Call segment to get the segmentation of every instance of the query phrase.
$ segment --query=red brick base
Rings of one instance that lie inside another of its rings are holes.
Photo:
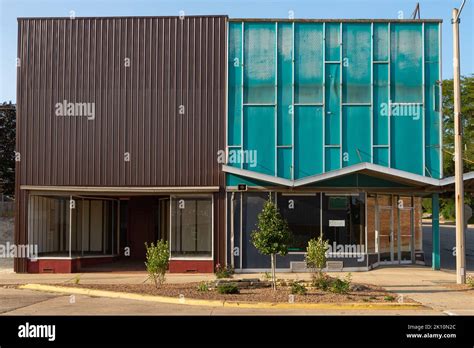
[[[87,272],[87,266],[92,266],[104,263],[110,263],[114,261],[115,257],[100,257],[96,258],[80,258],[69,260],[71,259],[40,259],[36,261],[28,260],[28,273],[64,273]],[[214,262],[211,260],[170,260],[169,267],[169,273],[214,273]]]
[[[211,260],[170,260],[169,267],[169,272],[172,273],[214,273],[214,262]]]
[[[78,272],[84,270],[81,268],[88,266],[112,262],[114,259],[114,257],[99,257],[97,258],[88,258],[66,259],[41,259],[34,261],[28,260],[28,273],[73,273]]]

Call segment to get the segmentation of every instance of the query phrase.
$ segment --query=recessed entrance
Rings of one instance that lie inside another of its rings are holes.
[[[380,264],[402,264],[415,262],[414,241],[414,207],[404,207],[401,198],[396,207],[389,205],[376,205],[376,252],[378,255],[378,260]]]

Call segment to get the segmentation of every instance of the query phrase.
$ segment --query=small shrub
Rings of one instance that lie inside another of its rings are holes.
[[[384,297],[384,301],[392,302],[396,299],[394,298],[396,297],[389,295]]]
[[[291,284],[291,294],[304,295],[307,293],[307,290],[305,286],[296,282]]]
[[[197,291],[202,292],[207,292],[209,291],[209,287],[207,283],[205,282],[200,282],[197,288]]]
[[[80,275],[77,275],[74,279],[74,283],[75,285],[79,285],[80,281]]]
[[[217,264],[215,268],[215,274],[218,279],[227,278],[232,278],[232,276],[234,273],[234,269],[230,266],[222,266],[221,264]]]
[[[152,279],[156,287],[160,286],[165,280],[165,274],[169,264],[169,246],[167,241],[159,240],[156,245],[152,242],[149,246],[145,242],[146,252],[146,260],[145,265],[150,278]]]
[[[219,294],[237,294],[240,292],[236,284],[232,283],[224,283],[226,284],[221,284],[217,286],[217,290]]]
[[[466,278],[466,283],[469,287],[474,288],[474,276],[472,275],[468,275]]]
[[[322,234],[317,239],[313,239],[309,240],[306,252],[305,260],[307,268],[312,269],[310,270],[321,272],[326,265],[327,258],[326,255],[327,251],[329,248],[329,244],[328,240],[323,239]]]
[[[345,278],[345,279],[336,278],[332,283],[330,288],[331,292],[341,294],[345,294],[349,292],[350,291],[351,279],[351,275],[349,272]]]
[[[333,280],[333,278],[332,278],[326,274],[321,272],[317,272],[319,273],[315,273],[312,277],[312,286],[318,289],[325,291],[329,290]]]
[[[263,280],[270,281],[272,278],[271,273],[269,272],[264,272],[263,278],[265,279]]]

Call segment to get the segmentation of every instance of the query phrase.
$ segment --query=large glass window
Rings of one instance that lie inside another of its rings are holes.
[[[287,221],[293,236],[293,241],[288,251],[306,251],[306,248],[310,239],[319,237],[320,231],[320,194],[314,193],[313,194],[303,195],[278,194],[277,203],[280,213]]]
[[[328,239],[331,246],[335,243],[339,245],[365,245],[365,196],[362,192],[361,194],[348,195],[326,194],[323,195],[323,234],[325,239]]]
[[[96,255],[110,255],[114,253],[116,240],[118,203],[114,200],[90,199],[73,197],[73,205],[71,205],[70,197],[61,197],[31,196],[29,202],[29,227],[30,243],[38,246],[38,257],[60,257]]]
[[[171,205],[172,206],[171,227],[171,257],[200,257],[208,258],[212,257],[212,197],[173,197]]]

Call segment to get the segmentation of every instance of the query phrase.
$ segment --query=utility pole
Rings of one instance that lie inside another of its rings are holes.
[[[460,86],[460,59],[459,36],[459,17],[465,3],[464,0],[459,12],[457,8],[453,9],[452,14],[453,36],[453,65],[454,73],[453,77],[454,85],[454,132],[455,150],[454,154],[455,168],[455,203],[456,225],[456,280],[458,284],[465,284],[466,279],[465,260],[464,220],[464,199],[463,176],[463,160],[462,137],[461,95]]]

